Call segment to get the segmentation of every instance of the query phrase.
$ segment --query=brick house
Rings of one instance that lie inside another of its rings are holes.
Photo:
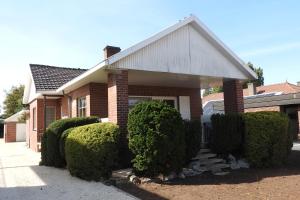
[[[295,139],[298,139],[298,135],[300,131],[300,82],[296,85],[287,82],[275,84],[256,87],[252,84],[248,84],[248,88],[243,89],[244,103],[244,108],[245,112],[271,111],[274,111],[286,113],[289,117],[292,129],[294,133]],[[209,121],[210,116],[214,113],[224,113],[224,93],[214,93],[216,94],[211,94],[202,98],[203,104],[203,110],[205,117],[205,121]]]
[[[215,84],[223,83],[225,87],[225,104],[226,112],[243,112],[243,95],[240,81],[256,78],[256,74],[250,69],[204,25],[195,16],[191,16],[153,36],[123,51],[119,47],[108,46],[104,47],[104,60],[89,70],[74,69],[30,64],[30,74],[25,89],[23,102],[30,107],[28,138],[29,147],[34,150],[38,150],[41,136],[48,125],[54,120],[62,118],[80,116],[98,116],[103,121],[108,121],[116,123],[120,126],[121,134],[124,141],[126,140],[126,129],[128,110],[138,102],[150,99],[163,100],[178,110],[184,119],[201,119],[202,112],[201,99],[201,88],[206,88]]]

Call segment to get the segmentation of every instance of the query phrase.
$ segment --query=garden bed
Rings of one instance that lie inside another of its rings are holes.
[[[139,185],[135,185],[128,183],[117,184],[117,187],[141,199],[298,199],[300,195],[300,151],[292,151],[287,164],[283,167],[279,168],[263,169],[247,169],[235,171],[226,176],[214,176],[208,173],[202,174],[198,176],[172,182],[168,184],[152,183],[146,183]]]

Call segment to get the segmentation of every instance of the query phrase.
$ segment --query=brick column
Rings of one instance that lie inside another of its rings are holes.
[[[108,75],[108,85],[107,83],[108,91],[108,117],[109,121],[118,124],[120,129],[120,146],[119,150],[120,154],[119,156],[121,160],[120,159],[120,164],[124,167],[130,164],[130,160],[129,156],[127,136],[127,130],[128,108],[128,71],[123,70],[123,71],[110,72]]]
[[[237,80],[229,80],[223,82],[224,98],[224,109],[225,113],[242,113],[244,112],[244,108],[243,93],[242,84]]]

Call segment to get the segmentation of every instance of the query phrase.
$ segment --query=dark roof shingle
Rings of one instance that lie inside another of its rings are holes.
[[[35,86],[37,91],[44,91],[55,90],[59,88],[59,87],[73,79],[88,70],[85,69],[73,68],[58,67],[45,65],[34,64],[30,64],[30,68],[33,78]]]

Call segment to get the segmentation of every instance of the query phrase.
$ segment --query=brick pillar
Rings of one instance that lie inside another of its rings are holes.
[[[128,108],[128,71],[119,71],[113,72],[108,74],[108,116],[109,121],[118,124],[120,129],[120,149],[119,147],[120,155],[120,161],[122,166],[127,166],[130,162],[128,147],[127,134],[127,130]]]
[[[244,108],[243,93],[242,84],[237,80],[229,80],[223,82],[224,98],[224,109],[225,113],[242,113],[244,112]]]

